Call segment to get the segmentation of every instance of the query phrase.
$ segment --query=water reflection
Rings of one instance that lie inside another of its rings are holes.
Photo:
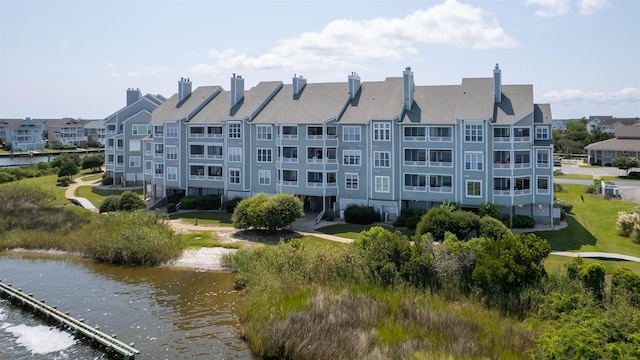
[[[236,313],[240,295],[233,289],[232,274],[220,272],[197,272],[190,270],[146,267],[116,266],[98,264],[89,260],[61,255],[49,255],[25,253],[0,255],[0,279],[41,299],[63,311],[68,311],[77,318],[84,318],[88,325],[99,325],[101,330],[109,334],[117,334],[118,338],[126,342],[134,342],[141,353],[138,358],[158,359],[191,358],[229,358],[252,359],[251,355],[246,346],[237,336],[239,325]]]

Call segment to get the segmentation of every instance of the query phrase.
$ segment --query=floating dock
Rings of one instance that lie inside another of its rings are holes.
[[[133,344],[129,345],[116,339],[114,334],[111,336],[104,333],[95,328],[85,324],[82,319],[78,320],[72,317],[67,313],[62,312],[53,307],[46,304],[42,301],[36,299],[31,295],[24,294],[20,289],[15,289],[8,284],[5,284],[0,281],[0,296],[8,299],[13,303],[29,309],[35,314],[40,316],[71,332],[74,336],[82,338],[90,342],[92,346],[98,347],[106,351],[108,355],[116,355],[128,360],[133,360],[139,351],[133,347]]]

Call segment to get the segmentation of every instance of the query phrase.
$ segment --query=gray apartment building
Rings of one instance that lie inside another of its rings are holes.
[[[142,96],[139,89],[129,88],[126,92],[126,105],[108,117],[104,120],[105,132],[105,162],[106,176],[113,178],[114,184],[123,186],[142,185],[144,180],[143,167],[143,156],[142,139],[151,135],[151,113],[166,100],[163,96],[148,94]]]
[[[308,83],[302,76],[294,76],[290,84],[279,82],[262,82],[245,91],[243,77],[234,74],[228,91],[219,86],[193,87],[189,79],[180,79],[177,93],[159,106],[151,115],[152,134],[143,140],[145,171],[144,179],[154,197],[174,202],[184,195],[222,194],[226,199],[238,196],[245,197],[259,193],[274,194],[281,192],[295,194],[303,200],[306,211],[319,212],[331,209],[338,213],[350,204],[371,205],[390,221],[404,208],[429,208],[447,200],[472,208],[488,202],[500,205],[504,213],[529,215],[544,221],[552,221],[553,181],[550,105],[533,103],[533,85],[503,85],[501,70],[496,64],[491,78],[465,78],[457,85],[415,86],[413,70],[406,68],[400,76],[366,83],[355,73],[348,75],[346,82],[326,83]]]

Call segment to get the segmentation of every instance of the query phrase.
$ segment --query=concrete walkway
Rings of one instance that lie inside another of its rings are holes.
[[[599,252],[580,252],[558,251],[551,251],[551,255],[557,255],[571,257],[595,258],[599,259],[616,260],[622,260],[636,262],[640,262],[640,258],[632,256],[620,254]]]
[[[65,197],[70,200],[74,204],[95,212],[98,212],[98,210],[88,199],[76,196],[76,191],[78,187],[83,186],[97,186],[101,184],[101,179],[90,181],[84,181],[79,177],[70,184],[65,193]]]

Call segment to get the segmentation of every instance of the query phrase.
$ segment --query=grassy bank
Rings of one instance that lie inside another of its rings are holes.
[[[155,213],[142,211],[134,212],[121,212],[109,214],[96,214],[78,207],[63,207],[47,205],[55,202],[56,196],[54,192],[42,190],[39,186],[20,183],[0,184],[0,250],[16,248],[37,249],[54,249],[76,253],[108,263],[146,265],[156,265],[179,256],[181,251],[181,238],[161,219]]]
[[[628,302],[617,300],[596,301],[591,293],[580,282],[566,277],[563,258],[555,256],[548,260],[555,270],[540,283],[524,288],[518,292],[503,294],[502,301],[525,310],[523,317],[516,317],[487,305],[487,297],[475,289],[469,292],[451,291],[450,287],[419,288],[403,284],[382,287],[371,276],[365,260],[354,244],[341,244],[337,247],[309,247],[303,242],[295,241],[251,250],[242,250],[226,259],[237,268],[236,285],[244,290],[245,303],[241,310],[244,336],[253,352],[262,358],[341,359],[361,358],[374,359],[460,359],[609,358],[619,349],[621,354],[634,354],[633,337],[640,334],[640,309],[628,306]],[[621,332],[614,336],[606,335],[611,327]],[[614,299],[608,289],[606,299]],[[622,323],[621,312],[627,320]]]

